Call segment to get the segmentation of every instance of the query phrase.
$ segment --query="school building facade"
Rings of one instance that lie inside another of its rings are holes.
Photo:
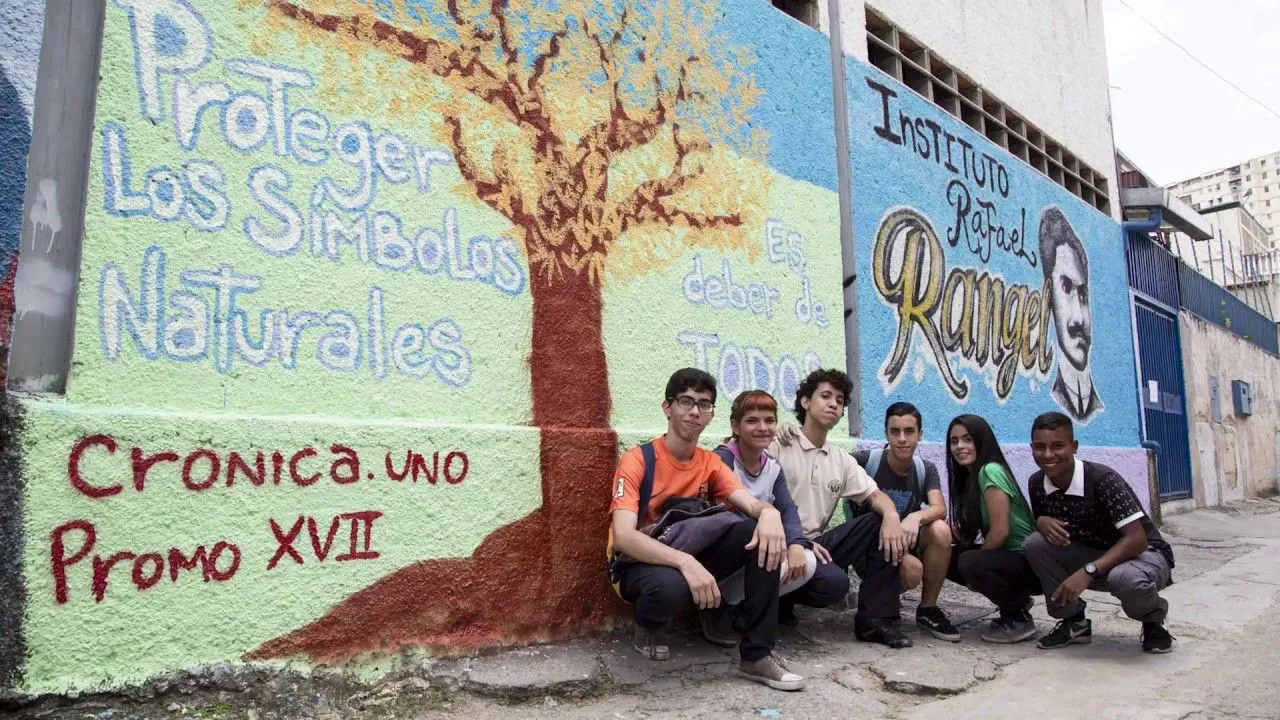
[[[205,664],[386,669],[412,657],[566,638],[610,626],[622,610],[603,577],[611,473],[622,450],[662,432],[661,387],[676,367],[704,367],[720,380],[719,413],[705,440],[725,435],[732,396],[763,387],[788,407],[803,376],[820,366],[848,369],[857,389],[841,431],[852,445],[880,440],[882,409],[895,400],[912,400],[925,413],[925,457],[942,462],[945,425],[958,413],[980,413],[993,424],[1022,483],[1034,468],[1028,446],[1031,419],[1053,409],[1073,416],[1084,457],[1116,467],[1147,501],[1153,493],[1124,221],[1111,137],[1100,2],[1039,4],[1015,12],[1000,2],[776,2],[724,0],[589,3],[297,0],[75,0],[51,0],[42,8],[0,0],[22,30],[0,50],[0,141],[27,173],[0,179],[4,278],[0,306],[9,390],[0,439],[0,691],[18,696],[114,689]]]

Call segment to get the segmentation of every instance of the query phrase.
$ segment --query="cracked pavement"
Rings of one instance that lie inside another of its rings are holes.
[[[907,720],[934,718],[1161,720],[1255,720],[1280,718],[1280,626],[1271,621],[1280,595],[1280,500],[1258,500],[1166,518],[1162,531],[1176,549],[1175,583],[1164,592],[1171,605],[1169,628],[1177,639],[1173,654],[1142,654],[1139,645],[1140,624],[1125,618],[1111,596],[1087,591],[1094,642],[1054,651],[1039,651],[1031,641],[1011,646],[986,645],[977,636],[994,609],[979,596],[947,583],[942,602],[964,632],[963,642],[953,644],[918,635],[913,623],[905,622],[917,645],[898,651],[853,641],[853,610],[800,610],[800,627],[781,630],[778,653],[810,682],[803,693],[784,693],[735,677],[736,651],[714,648],[690,631],[673,634],[671,660],[651,663],[630,648],[629,627],[611,635],[557,645],[521,648],[473,658],[422,661],[369,686],[338,679],[278,677],[209,690],[184,679],[171,683],[177,691],[49,701],[19,709],[17,717],[135,720],[146,718],[247,718],[257,720],[304,718],[586,718],[896,718]],[[1040,599],[1033,613],[1042,634],[1053,627]],[[903,600],[904,621],[913,616],[915,596]]]
[[[989,646],[976,637],[988,618],[966,610],[991,611],[983,599],[948,583],[943,599],[955,615],[967,616],[962,643],[954,644],[915,635],[916,647],[897,652],[852,641],[852,612],[812,611],[802,615],[799,630],[783,632],[779,653],[811,681],[804,693],[780,693],[732,676],[733,653],[717,651],[692,636],[674,653],[670,668],[660,669],[635,655],[624,640],[614,641],[602,656],[607,673],[626,666],[630,682],[618,683],[608,694],[588,700],[545,699],[511,706],[459,695],[446,707],[415,716],[422,719],[456,715],[479,718],[832,718],[1059,718],[1147,720],[1249,720],[1280,717],[1280,629],[1271,619],[1280,595],[1280,504],[1269,499],[1167,518],[1162,530],[1176,548],[1175,584],[1165,591],[1171,603],[1170,627],[1178,642],[1173,653],[1162,656],[1142,654],[1137,640],[1141,625],[1122,616],[1117,600],[1106,594],[1087,592],[1094,629],[1093,644],[1042,652],[1031,641],[1012,646]],[[1040,600],[1034,612],[1041,633],[1053,627]],[[914,608],[914,598],[904,599],[904,619]]]

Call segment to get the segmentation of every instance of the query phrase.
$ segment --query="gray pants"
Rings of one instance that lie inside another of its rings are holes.
[[[1109,592],[1119,600],[1126,615],[1133,619],[1145,622],[1163,622],[1167,614],[1168,602],[1157,594],[1171,582],[1171,571],[1164,555],[1148,549],[1140,555],[1113,568],[1104,579],[1095,580],[1089,587],[1093,590]],[[1063,619],[1083,612],[1086,603],[1082,600],[1066,605],[1053,601],[1052,596],[1061,583],[1069,576],[1103,555],[1104,551],[1073,542],[1065,546],[1054,545],[1046,540],[1040,532],[1034,532],[1025,539],[1023,551],[1045,592],[1049,614],[1054,618]]]

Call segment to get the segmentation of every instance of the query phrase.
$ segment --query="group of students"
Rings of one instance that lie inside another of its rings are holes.
[[[1164,625],[1168,605],[1158,592],[1172,582],[1173,554],[1123,478],[1106,465],[1077,460],[1072,421],[1060,412],[1041,415],[1032,423],[1031,450],[1039,470],[1028,479],[1028,499],[1021,491],[989,424],[977,415],[959,415],[946,432],[949,508],[937,467],[915,454],[924,429],[921,412],[909,403],[893,403],[885,413],[885,447],[850,455],[828,442],[828,435],[841,419],[853,385],[841,370],[814,370],[797,389],[794,412],[799,424],[780,425],[777,400],[763,390],[746,391],[734,399],[730,412],[731,436],[713,452],[698,447],[700,435],[715,415],[716,380],[704,371],[686,367],[670,376],[662,405],[668,420],[667,433],[622,455],[614,482],[608,555],[610,581],[623,600],[634,605],[636,650],[654,661],[670,657],[666,628],[689,608],[697,608],[704,637],[713,644],[740,649],[739,675],[781,690],[801,690],[806,679],[790,671],[774,653],[777,625],[795,623],[794,606],[830,607],[848,596],[850,568],[859,575],[855,638],[900,649],[913,645],[899,626],[899,594],[922,585],[916,621],[923,632],[957,643],[962,636],[937,603],[945,578],[986,596],[1000,614],[979,636],[989,643],[1015,643],[1034,637],[1033,596],[1043,594],[1056,626],[1036,643],[1044,650],[1092,640],[1081,594],[1089,587],[1116,595],[1128,617],[1142,622],[1141,645],[1146,652],[1169,652],[1173,641]],[[839,505],[844,504],[845,521],[828,529]]]

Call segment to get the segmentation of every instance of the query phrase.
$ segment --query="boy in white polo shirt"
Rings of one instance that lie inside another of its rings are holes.
[[[861,579],[854,633],[859,640],[880,643],[895,649],[913,645],[898,627],[900,580],[900,564],[908,548],[894,501],[881,491],[851,455],[827,442],[827,436],[843,415],[852,384],[845,372],[830,369],[813,371],[797,389],[795,411],[801,427],[785,426],[768,451],[780,461],[807,536],[820,562],[812,580],[780,601],[780,614],[784,622],[789,621],[793,602],[814,607],[829,607],[847,596],[849,589],[848,568],[853,567]],[[839,502],[846,498],[857,504],[868,503],[874,512],[864,513],[823,534]]]

